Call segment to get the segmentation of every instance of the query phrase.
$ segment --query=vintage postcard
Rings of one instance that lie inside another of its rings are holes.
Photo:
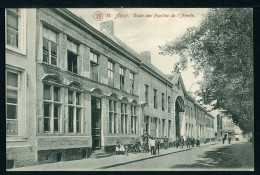
[[[248,8],[82,8],[6,8],[5,10],[6,100],[6,171],[198,171],[250,171],[254,171],[253,90],[253,10]]]

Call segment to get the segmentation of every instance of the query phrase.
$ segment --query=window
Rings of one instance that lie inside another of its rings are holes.
[[[145,101],[149,107],[149,86],[147,85],[145,85]]]
[[[47,84],[44,84],[44,132],[52,132],[50,133],[56,132],[60,132],[60,108],[61,104],[60,87],[55,86]]]
[[[154,89],[154,108],[157,109],[157,91],[158,90]]]
[[[128,121],[127,108],[127,104],[121,103],[121,133],[127,134],[128,132],[127,133],[128,129]]]
[[[67,40],[67,57],[68,67],[68,71],[72,72],[73,73],[78,74],[78,59],[77,61],[78,55],[78,45],[75,43],[69,40]]]
[[[137,119],[136,106],[131,106],[131,133],[132,133],[136,134],[137,132]]]
[[[168,96],[168,112],[171,113],[171,98],[172,97]]]
[[[130,77],[130,93],[133,94],[134,94],[134,73],[130,72],[129,77],[130,75],[129,79]]]
[[[95,81],[98,81],[98,68],[99,64],[98,55],[92,52],[90,52],[90,65],[91,79]]]
[[[6,47],[11,50],[25,54],[25,49],[26,45],[25,38],[26,40],[25,34],[26,36],[26,26],[25,9],[12,8],[8,8],[7,10],[6,8]]]
[[[81,133],[81,127],[82,119],[81,115],[82,116],[81,112],[82,110],[81,93],[77,91],[68,90],[68,131],[71,133]]]
[[[19,100],[20,102],[20,76],[19,74],[15,72],[7,71],[6,74],[6,135],[19,135],[19,131],[18,126],[20,125],[19,120],[20,114],[19,110],[20,106]]]
[[[154,122],[155,130],[155,135],[153,136],[158,137],[158,121],[157,123],[158,119],[159,118],[154,118]]]
[[[43,28],[43,62],[53,65],[57,66],[57,45],[58,47],[57,40],[57,34],[54,32],[44,27]]]
[[[171,136],[171,120],[169,120],[168,123],[168,138],[172,137]]]
[[[124,89],[125,83],[125,69],[124,69],[120,67],[119,69],[120,79],[120,90],[126,90]]]
[[[166,136],[165,135],[165,119],[162,119],[162,137]]]
[[[150,130],[149,127],[150,129],[149,123],[150,125],[150,117],[149,116],[145,116],[144,119],[145,127],[145,131],[149,134],[150,134]]]
[[[164,100],[165,96],[164,98],[164,93],[162,93],[162,111],[166,110],[165,109],[165,98]]]
[[[108,61],[108,85],[114,87],[114,64],[112,62]]]
[[[117,119],[118,121],[117,116],[117,103],[115,101],[111,100],[109,100],[109,133],[118,133],[118,124]]]

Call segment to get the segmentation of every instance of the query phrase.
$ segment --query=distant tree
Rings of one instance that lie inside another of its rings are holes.
[[[211,104],[213,108],[221,111],[226,115],[231,117],[234,123],[238,125],[244,133],[253,131],[253,83],[253,13],[252,9],[247,8],[232,9],[223,8],[219,9],[210,9],[202,21],[200,26],[197,28],[188,28],[185,34],[178,38],[174,41],[168,42],[163,46],[159,46],[160,54],[165,55],[180,55],[180,69],[182,70],[186,69],[188,64],[191,64],[194,68],[194,73],[197,77],[201,72],[203,76],[203,80],[199,82],[200,89],[197,93],[205,104]]]

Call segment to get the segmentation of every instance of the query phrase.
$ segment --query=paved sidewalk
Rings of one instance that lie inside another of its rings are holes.
[[[8,170],[10,171],[87,171],[85,170],[90,171],[102,170],[104,169],[127,164],[144,160],[151,159],[162,156],[176,153],[189,150],[194,148],[186,148],[186,146],[182,149],[178,148],[168,148],[167,150],[161,149],[160,148],[160,153],[155,155],[151,155],[150,153],[142,153],[134,154],[130,153],[127,155],[112,155],[111,157],[107,157],[98,159],[94,158],[89,158],[78,160],[62,162],[38,165],[28,167],[16,168]],[[221,142],[212,142],[205,144],[201,144],[200,148],[201,147],[203,147],[217,144],[221,144]]]

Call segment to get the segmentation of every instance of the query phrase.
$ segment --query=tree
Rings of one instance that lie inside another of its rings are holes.
[[[253,77],[253,13],[252,9],[247,8],[233,9],[221,9],[210,9],[202,21],[200,26],[196,28],[188,28],[185,34],[173,41],[169,42],[162,46],[159,46],[160,54],[165,55],[180,55],[180,69],[182,70],[186,69],[188,64],[191,64],[194,68],[195,77],[202,73],[203,77],[203,80],[199,82],[200,90],[196,92],[202,99],[205,104],[211,104],[213,108],[212,110],[217,109],[221,111],[226,115],[233,119],[233,122],[239,126],[244,133],[253,131]]]

